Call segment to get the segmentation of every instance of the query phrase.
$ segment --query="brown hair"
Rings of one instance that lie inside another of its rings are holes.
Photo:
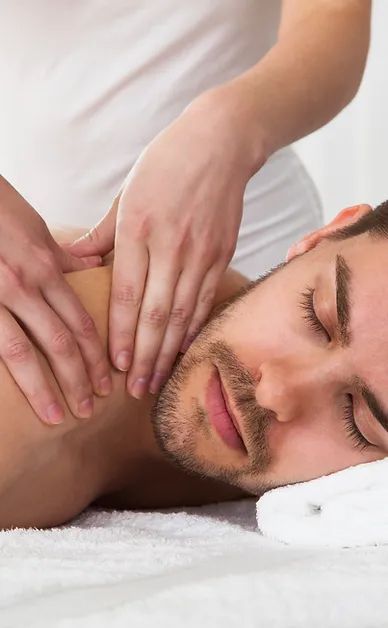
[[[388,200],[380,204],[373,210],[363,215],[358,221],[337,230],[328,236],[328,240],[340,240],[356,236],[368,232],[373,238],[384,238],[388,237]]]

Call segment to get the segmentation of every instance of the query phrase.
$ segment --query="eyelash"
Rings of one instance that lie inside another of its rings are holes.
[[[304,317],[307,322],[312,329],[317,333],[324,336],[328,341],[332,341],[328,333],[316,315],[313,303],[314,288],[308,287],[301,295],[300,305],[304,313]]]
[[[346,395],[347,402],[344,406],[344,411],[343,420],[345,424],[346,432],[350,435],[351,439],[355,442],[357,448],[363,451],[369,447],[373,446],[362,434],[358,429],[356,425],[353,410],[353,403],[352,396],[349,394]]]
[[[353,396],[347,393],[346,398],[347,401],[343,408],[344,413],[342,418],[347,432],[355,443],[356,447],[362,451],[367,448],[373,446],[362,434],[357,427],[355,420],[353,409]],[[314,332],[324,336],[326,340],[331,341],[331,339],[328,333],[316,315],[313,303],[314,288],[308,287],[301,295],[300,303],[299,303],[304,313],[303,317]]]

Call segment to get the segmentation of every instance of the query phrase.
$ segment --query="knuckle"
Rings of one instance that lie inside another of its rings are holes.
[[[25,288],[25,284],[23,272],[21,268],[14,268],[12,269],[8,269],[10,270],[9,275],[9,280],[11,285],[20,290]]]
[[[191,238],[189,233],[184,232],[179,234],[174,234],[174,236],[169,244],[169,253],[172,258],[181,258],[186,251],[187,251],[190,246],[191,242]]]
[[[199,299],[200,304],[206,307],[211,307],[213,304],[215,297],[216,292],[215,288],[209,288],[205,290],[204,290]]]
[[[20,336],[9,339],[2,353],[5,361],[19,363],[25,362],[30,356],[32,351],[31,345],[27,339],[23,336]]]
[[[165,309],[159,306],[156,306],[152,308],[143,312],[141,316],[142,322],[146,324],[151,327],[158,329],[163,327],[166,323],[167,319],[167,313]]]
[[[141,299],[136,291],[132,285],[126,284],[127,285],[122,285],[115,289],[113,296],[115,302],[121,305],[130,305],[137,309],[140,305]]]
[[[13,267],[3,262],[0,266],[0,284],[2,293],[7,296],[12,296],[13,291],[17,290],[19,291],[25,288],[25,284],[22,269]]]
[[[128,330],[124,329],[121,329],[116,331],[116,338],[119,345],[120,346],[124,346],[130,348],[133,346],[135,338],[135,332],[133,331]]]
[[[131,232],[133,237],[135,241],[140,242],[146,241],[150,236],[152,229],[152,216],[144,211],[141,206],[137,211],[135,209],[135,214],[136,218],[132,226]]]
[[[35,260],[37,267],[38,276],[41,282],[49,282],[55,280],[58,276],[58,267],[56,259],[54,253],[49,249],[36,249],[35,256]]]
[[[189,315],[187,309],[183,307],[175,307],[171,310],[170,317],[170,321],[172,325],[180,328],[186,328],[189,321]]]
[[[33,251],[34,255],[34,259],[42,266],[51,266],[55,264],[55,256],[52,250],[48,248],[38,247],[40,246],[35,246]]]
[[[53,337],[51,342],[54,353],[65,357],[69,357],[73,355],[76,347],[75,341],[71,333],[67,330],[63,330],[56,333]]]
[[[96,332],[96,328],[95,323],[92,317],[84,310],[81,315],[79,322],[80,326],[80,331],[83,337],[88,339],[94,336]]]

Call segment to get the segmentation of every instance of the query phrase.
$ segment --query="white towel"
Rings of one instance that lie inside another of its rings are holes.
[[[262,534],[272,539],[299,546],[308,546],[349,547],[388,544],[388,458],[374,462],[357,465],[335,473],[306,482],[277,488],[267,492],[257,501],[257,520],[259,529]]]
[[[270,540],[257,532],[254,499],[171,512],[128,512],[88,511],[67,526],[51,530],[16,530],[0,533],[0,624],[1,628],[164,628],[259,628],[387,628],[388,606],[388,546],[345,549],[315,548],[298,548]]]

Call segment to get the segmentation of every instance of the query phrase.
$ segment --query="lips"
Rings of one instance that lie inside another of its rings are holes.
[[[237,421],[230,409],[230,407],[226,392],[223,386],[217,369],[215,369],[212,374],[209,381],[206,392],[206,404],[210,422],[219,436],[228,447],[246,453],[246,449],[242,437]]]
[[[225,405],[227,411],[232,421],[235,428],[241,439],[242,441],[243,439],[238,422],[235,416],[230,407],[229,399],[226,391],[223,385],[221,378],[220,377],[220,382],[221,390]]]

